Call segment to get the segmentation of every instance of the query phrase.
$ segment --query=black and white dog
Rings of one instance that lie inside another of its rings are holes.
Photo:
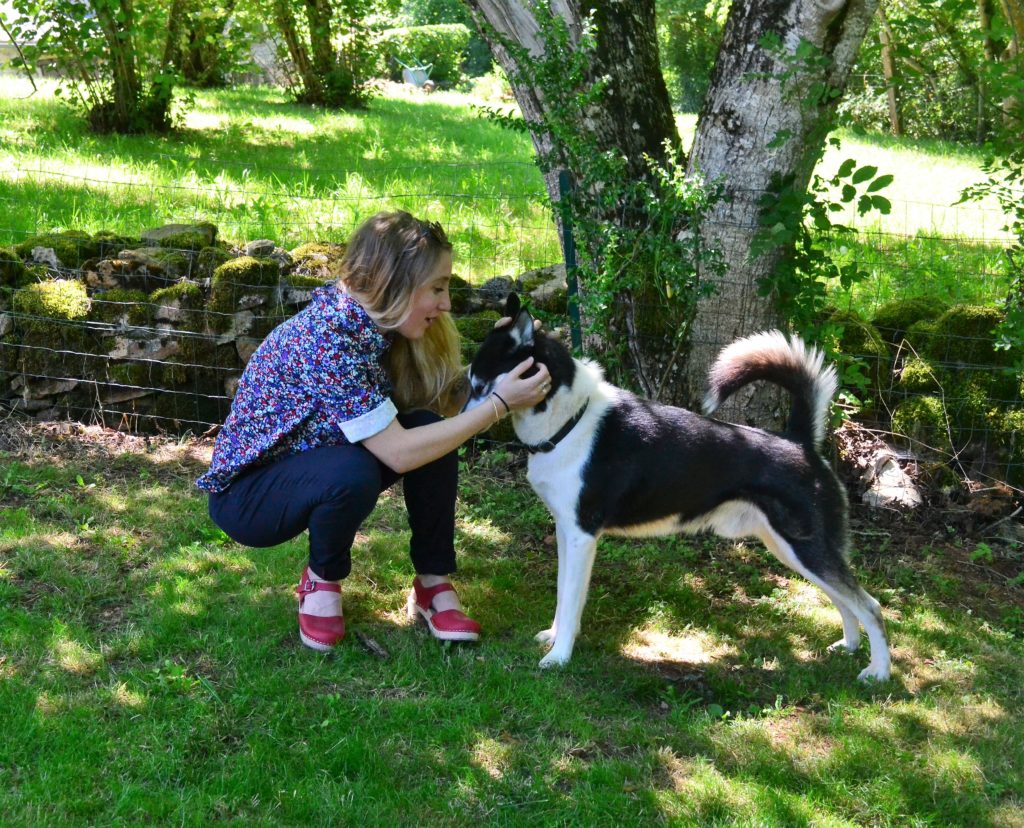
[[[792,393],[792,406],[786,432],[782,435],[719,421],[686,410],[650,402],[604,381],[601,369],[590,361],[574,359],[560,341],[535,330],[534,321],[513,293],[505,306],[512,323],[495,329],[483,342],[470,367],[470,407],[485,400],[501,377],[529,355],[549,368],[552,389],[537,407],[512,414],[516,436],[529,448],[528,480],[555,518],[558,552],[557,601],[554,623],[536,639],[551,646],[540,666],[562,665],[570,659],[580,623],[599,537],[603,534],[643,536],[711,530],[726,538],[757,537],[778,559],[822,589],[840,611],[844,637],[831,646],[857,650],[862,624],[870,640],[870,665],[859,674],[860,680],[884,680],[890,677],[890,657],[879,603],[861,588],[847,564],[846,498],[840,482],[820,452],[829,405],[838,385],[834,368],[824,366],[822,353],[776,331],[753,335],[727,346],[712,367],[704,409],[709,414],[738,389],[756,380],[770,380]]]

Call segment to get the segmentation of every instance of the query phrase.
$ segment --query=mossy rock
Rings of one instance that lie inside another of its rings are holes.
[[[995,342],[994,330],[1003,320],[1003,313],[998,309],[989,305],[955,305],[933,321],[933,327],[924,328],[922,322],[912,326],[907,337],[921,354],[933,360],[952,364],[1010,366],[1014,360],[1009,351],[997,351],[994,346]],[[919,344],[912,340],[910,334],[915,334],[923,331],[928,331]]]
[[[994,414],[993,418],[997,436],[1005,466],[1004,476],[1007,482],[1015,486],[1021,486],[1024,482],[1024,408],[1018,408],[1008,411],[1001,411]]]
[[[16,311],[27,315],[69,321],[86,318],[90,309],[90,301],[84,284],[76,280],[55,279],[29,285],[16,291],[12,299],[12,306]]]
[[[196,261],[196,278],[207,279],[211,278],[218,267],[232,259],[232,255],[228,251],[216,246],[209,246],[201,249],[198,254]]]
[[[470,300],[473,294],[473,287],[468,281],[457,275],[453,274],[449,283],[449,291],[453,314],[465,314],[468,309]]]
[[[75,269],[80,268],[82,263],[99,255],[99,244],[89,234],[82,231],[65,231],[35,235],[28,238],[16,245],[15,250],[21,258],[27,260],[31,258],[32,250],[37,247],[52,248],[58,259],[65,267]]]
[[[927,360],[919,357],[912,357],[903,363],[897,384],[898,391],[908,394],[928,394],[940,391],[945,374],[942,369],[935,366]]]
[[[159,247],[168,248],[180,251],[189,251],[200,252],[208,246],[209,238],[206,234],[199,232],[187,232],[187,231],[167,236],[158,240]]]
[[[90,314],[91,319],[111,324],[115,324],[124,321],[133,326],[149,326],[153,320],[154,309],[144,292],[135,290],[114,289],[94,294]]]
[[[152,363],[133,361],[124,361],[120,362],[111,362],[107,369],[107,381],[117,385],[133,387],[156,387],[154,377],[155,369],[160,367]]]
[[[193,268],[191,256],[176,248],[161,247],[159,248],[145,248],[141,251],[160,265],[166,275],[175,278],[180,278],[189,275]]]
[[[473,352],[475,353],[476,348],[486,337],[492,331],[497,320],[501,318],[500,314],[493,310],[486,310],[474,315],[455,318],[455,324],[463,342],[473,343]]]
[[[320,277],[313,275],[309,275],[298,273],[292,273],[285,278],[288,286],[298,289],[315,289],[330,284],[335,280],[331,277]]]
[[[22,287],[31,281],[25,264],[13,247],[0,247],[0,286],[11,287]]]
[[[94,234],[93,239],[98,247],[97,256],[101,258],[115,255],[124,250],[135,249],[143,246],[142,238],[127,236],[104,230]]]
[[[243,256],[233,259],[221,265],[215,270],[212,279],[208,308],[211,312],[221,315],[210,323],[216,330],[226,330],[230,325],[230,315],[236,312],[238,301],[245,296],[258,295],[271,296],[278,285],[280,278],[278,263],[274,259]]]
[[[149,300],[155,304],[177,301],[195,307],[202,303],[203,291],[195,282],[183,279],[171,285],[157,289],[149,295]]]
[[[925,296],[916,296],[887,302],[876,310],[871,321],[880,334],[889,342],[895,344],[899,342],[912,325],[923,320],[934,320],[950,308],[947,302],[937,297]]]
[[[943,402],[939,397],[928,395],[910,397],[898,405],[892,416],[892,431],[896,434],[930,445],[938,445],[947,443],[946,413]]]
[[[12,350],[17,352],[15,370],[32,375],[90,378],[103,367],[104,359],[95,357],[102,352],[102,339],[84,325],[72,324],[60,319],[18,319],[11,334],[21,347]]]
[[[346,245],[326,242],[311,242],[299,246],[288,252],[293,260],[295,267],[301,270],[309,270],[321,268],[325,268],[333,275],[340,271],[340,265],[345,253]]]

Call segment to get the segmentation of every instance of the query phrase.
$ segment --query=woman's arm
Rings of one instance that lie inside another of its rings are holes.
[[[472,436],[488,428],[507,413],[501,401],[492,395],[489,402],[475,407],[454,417],[417,428],[406,429],[395,419],[384,430],[363,440],[362,444],[381,462],[398,473],[402,474],[433,461],[456,449]],[[549,374],[545,366],[539,364],[537,373],[524,380],[520,376],[531,367],[534,361],[532,356],[514,368],[495,389],[512,409],[537,405],[545,396],[541,389],[549,380]]]

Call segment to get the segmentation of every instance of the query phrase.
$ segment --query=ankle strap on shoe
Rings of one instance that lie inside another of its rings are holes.
[[[454,586],[449,582],[443,582],[432,587],[424,587],[418,577],[413,582],[417,602],[422,606],[427,607],[431,606],[433,599],[438,595],[448,591],[455,592]]]
[[[339,584],[323,581],[314,581],[306,575],[300,582],[296,589],[297,595],[304,595],[319,591],[324,591],[337,593],[341,594],[341,588]]]

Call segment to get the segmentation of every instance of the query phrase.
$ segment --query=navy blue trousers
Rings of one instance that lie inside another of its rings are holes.
[[[209,495],[209,514],[213,521],[236,542],[253,547],[270,547],[291,539],[309,529],[309,565],[320,577],[330,580],[344,579],[351,571],[351,549],[357,530],[373,509],[380,494],[403,476],[383,464],[361,444],[319,447],[243,472],[225,491]],[[403,489],[411,534],[410,553],[416,574],[446,575],[455,571],[454,527],[458,474],[457,452],[404,474]],[[403,426],[410,429],[442,419],[430,411],[416,411],[397,417]]]

